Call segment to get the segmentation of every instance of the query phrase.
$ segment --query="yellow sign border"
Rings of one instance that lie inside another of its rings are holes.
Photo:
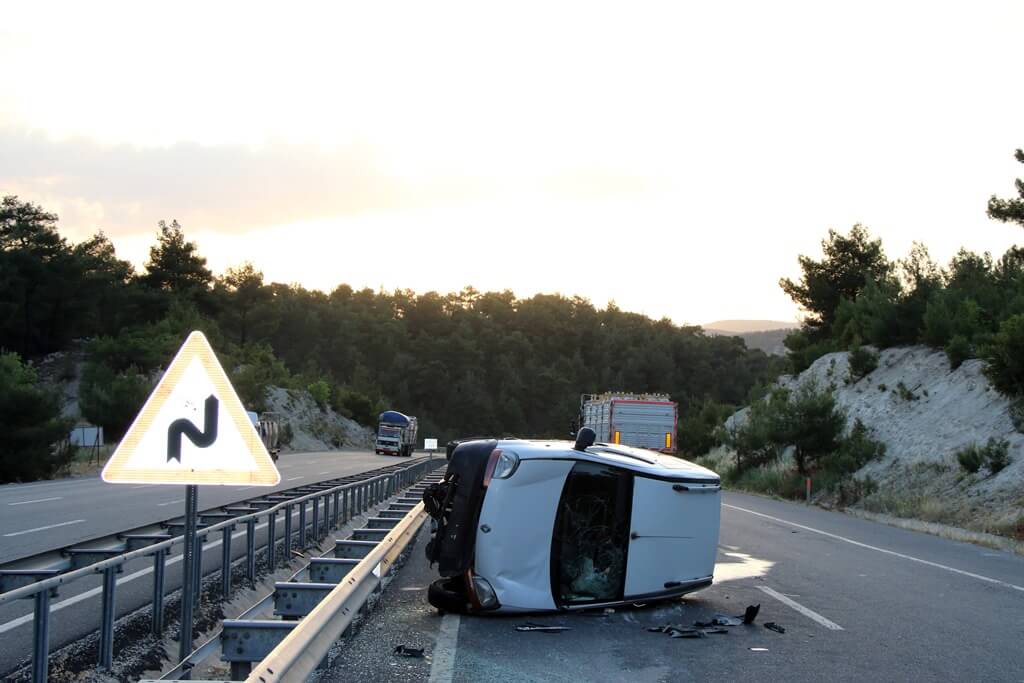
[[[280,481],[280,475],[215,354],[202,332],[193,331],[186,340],[102,471],[101,478],[107,483],[276,486]],[[214,387],[215,394],[240,435],[255,463],[257,469],[250,471],[227,470],[153,469],[128,468],[127,464],[135,453],[143,437],[147,433],[185,371],[193,360],[199,361]]]

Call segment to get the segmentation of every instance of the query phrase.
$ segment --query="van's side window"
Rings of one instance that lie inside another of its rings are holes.
[[[630,524],[633,478],[631,473],[611,467],[585,462],[578,462],[567,478],[557,512],[552,546],[552,590],[557,603],[563,605],[594,603],[619,600],[623,595]]]

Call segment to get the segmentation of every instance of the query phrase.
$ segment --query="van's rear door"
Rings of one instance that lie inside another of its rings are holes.
[[[708,579],[713,574],[719,534],[720,514],[720,486],[718,481],[667,481],[636,475],[634,482],[630,537],[625,586],[625,599],[664,593],[675,587]]]

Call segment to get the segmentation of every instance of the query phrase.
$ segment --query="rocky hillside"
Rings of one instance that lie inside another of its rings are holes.
[[[337,413],[329,407],[322,409],[318,406],[308,391],[290,390],[278,387],[269,387],[267,394],[267,411],[276,413],[284,430],[287,424],[292,434],[290,441],[282,446],[282,451],[317,451],[332,450],[340,447],[365,449],[372,448],[374,433],[370,428],[361,425]]]
[[[372,448],[374,436],[372,428],[363,426],[337,413],[329,407],[321,410],[308,391],[268,387],[267,394],[267,411],[276,414],[283,428],[286,423],[291,429],[292,439],[282,447],[283,451],[320,451],[336,449],[340,447],[365,449]],[[42,383],[58,394],[61,402],[62,414],[82,424],[87,423],[81,417],[79,407],[79,388],[85,355],[81,345],[77,345],[73,350],[51,354],[34,366]]]
[[[886,444],[886,456],[862,468],[855,476],[862,479],[870,477],[879,487],[858,505],[868,509],[982,530],[1014,533],[1024,516],[1024,424],[1019,417],[1015,426],[1011,400],[994,389],[982,372],[984,365],[981,360],[969,360],[953,371],[944,353],[920,346],[882,350],[877,369],[858,381],[851,381],[847,352],[826,354],[800,375],[781,377],[778,384],[792,388],[813,380],[820,386],[833,386],[838,404],[845,410],[849,426],[858,418],[874,432],[874,437]],[[991,439],[1008,441],[1010,465],[993,474],[985,466],[975,473],[966,472],[959,464],[956,453],[973,445],[983,447]],[[744,419],[745,409],[730,418],[727,425]]]

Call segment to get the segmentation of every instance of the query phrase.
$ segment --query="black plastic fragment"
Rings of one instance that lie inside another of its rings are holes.
[[[776,632],[782,634],[786,632],[785,628],[781,626],[774,622],[768,622],[764,624],[765,628]]]
[[[397,645],[392,653],[395,655],[413,658],[422,658],[424,655],[424,648],[413,648],[403,645]]]
[[[751,605],[746,608],[743,618],[743,624],[748,625],[753,624],[759,612],[760,608],[760,604],[755,605]]]

